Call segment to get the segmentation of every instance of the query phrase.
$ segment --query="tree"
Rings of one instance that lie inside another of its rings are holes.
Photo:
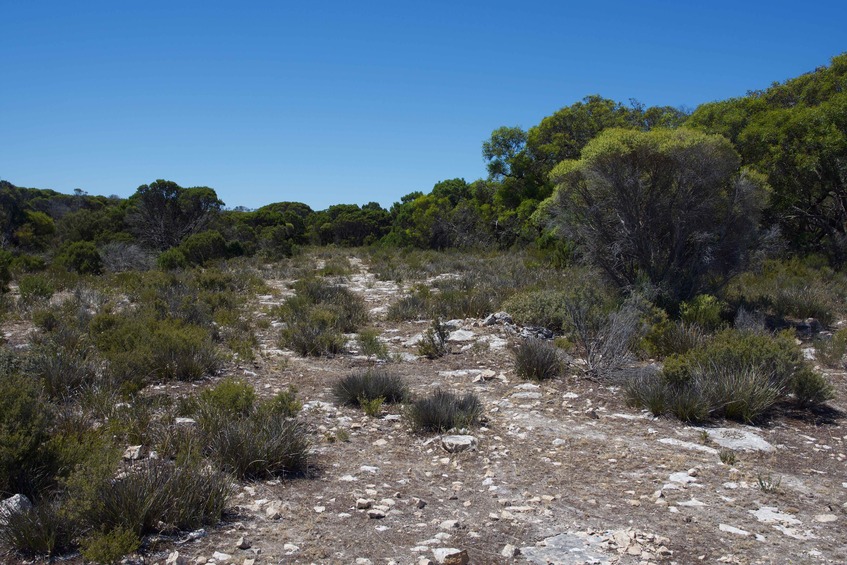
[[[619,287],[631,287],[644,279],[656,286],[664,298],[673,301],[684,300],[722,282],[745,263],[746,255],[755,238],[759,213],[766,202],[764,183],[759,176],[739,170],[739,157],[729,141],[722,137],[685,129],[644,131],[612,129],[602,133],[584,148],[581,159],[562,161],[551,174],[557,184],[556,193],[546,205],[562,235],[576,241],[587,258],[595,264]]]
[[[189,235],[202,231],[219,211],[223,205],[212,188],[205,187],[183,188],[171,181],[158,180],[148,185],[141,185],[130,199],[130,209],[127,220],[139,240],[156,249],[163,250],[177,245]]]

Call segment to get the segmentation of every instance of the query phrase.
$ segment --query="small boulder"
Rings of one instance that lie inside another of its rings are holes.
[[[0,525],[6,525],[10,515],[25,511],[31,509],[32,505],[29,499],[25,495],[19,494],[15,494],[15,495],[0,502]]]
[[[448,436],[443,436],[441,439],[442,448],[449,453],[457,453],[470,450],[475,450],[478,444],[477,440],[474,436],[466,435],[452,435]]]
[[[467,565],[470,561],[468,553],[466,550],[461,550],[454,548],[435,548],[433,551],[434,557],[437,563],[445,565]]]

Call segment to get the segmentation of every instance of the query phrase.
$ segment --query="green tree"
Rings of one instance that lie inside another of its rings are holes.
[[[128,213],[128,221],[138,239],[153,248],[163,250],[177,245],[190,235],[202,231],[219,211],[223,205],[212,188],[205,187],[183,188],[171,181],[158,180],[148,185],[141,185],[130,199],[130,209]]]
[[[582,251],[619,287],[631,287],[644,278],[657,287],[666,299],[677,301],[687,299],[722,282],[745,263],[746,254],[755,240],[759,212],[765,204],[764,183],[756,175],[739,170],[739,157],[729,141],[722,137],[685,129],[644,131],[612,129],[602,133],[583,149],[581,159],[563,161],[551,173],[557,184],[556,194],[546,205],[564,236],[578,242]]]

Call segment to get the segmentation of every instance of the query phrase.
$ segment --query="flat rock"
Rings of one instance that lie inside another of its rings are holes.
[[[739,451],[756,451],[771,452],[775,450],[773,446],[755,433],[741,428],[717,428],[707,430],[709,439],[722,447]]]
[[[780,511],[775,507],[769,507],[765,506],[755,511],[750,511],[760,522],[772,524],[776,523],[786,525],[798,525],[802,523],[800,521],[789,514]]]
[[[467,330],[460,330],[462,329],[451,332],[448,337],[448,341],[453,342],[464,342],[471,341],[475,338],[475,334],[471,331]]]
[[[747,531],[730,525],[724,524],[719,524],[719,530],[723,532],[730,533],[735,535],[744,536],[748,536],[751,534]]]
[[[680,440],[673,438],[662,438],[656,441],[663,444],[690,450],[703,452],[714,455],[718,454],[718,450],[704,445]]]
[[[595,536],[579,533],[564,533],[544,540],[534,547],[524,547],[519,550],[528,562],[538,565],[583,565],[588,563],[606,565],[610,564],[610,559],[598,545],[604,540],[599,536]]]
[[[457,453],[475,449],[478,445],[478,441],[476,437],[469,435],[451,435],[441,437],[441,444],[443,449],[450,453]]]
[[[461,550],[454,548],[436,548],[432,550],[435,559],[437,563],[445,565],[467,565],[470,561],[468,553],[466,550]]]

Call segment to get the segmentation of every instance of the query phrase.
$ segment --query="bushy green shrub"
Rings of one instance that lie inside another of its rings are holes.
[[[91,562],[112,565],[120,562],[123,557],[136,551],[141,547],[141,541],[137,533],[126,527],[120,526],[108,532],[92,532],[83,537],[80,542],[82,556]]]
[[[815,341],[816,359],[824,366],[835,369],[847,369],[847,328],[843,328],[833,333],[829,338],[819,338]]]
[[[218,259],[224,259],[227,255],[227,248],[226,239],[217,231],[212,230],[194,234],[185,239],[178,248],[190,264],[203,266],[208,262]]]
[[[107,533],[119,528],[125,528],[139,535],[163,531],[190,531],[205,525],[217,523],[220,519],[231,491],[230,482],[223,473],[200,466],[178,466],[172,462],[156,459],[148,459],[124,471],[117,477],[95,473],[86,478],[78,479],[87,483],[84,491],[76,490],[71,492],[79,497],[74,501],[85,524],[94,529]]]
[[[311,306],[301,310],[290,310],[287,318],[285,327],[280,332],[280,344],[304,356],[317,356],[337,354],[343,352],[347,340],[338,328],[339,324],[337,313],[334,309],[323,307]]]
[[[346,342],[342,332],[355,332],[359,326],[367,322],[368,316],[362,299],[343,286],[331,284],[322,279],[306,278],[298,281],[294,286],[296,295],[288,299],[275,313],[284,320],[285,325],[280,334],[281,344],[305,356],[316,356],[339,353],[344,349]]]
[[[162,252],[157,259],[157,264],[160,269],[167,271],[188,268],[189,262],[182,251],[178,248],[171,248]]]
[[[200,402],[210,405],[211,409],[217,412],[222,412],[230,416],[246,416],[253,410],[256,397],[254,388],[243,380],[229,377],[223,380],[212,388],[204,390],[200,395]]]
[[[202,439],[207,455],[225,470],[242,479],[248,478],[263,478],[305,472],[308,466],[309,443],[305,428],[301,423],[259,410],[243,418],[204,418],[200,420]]]
[[[57,263],[66,269],[81,274],[99,274],[102,272],[103,264],[99,251],[94,243],[87,241],[78,241],[70,244],[63,249],[56,258]]]
[[[449,331],[445,325],[438,319],[433,319],[430,326],[422,335],[420,340],[417,344],[418,354],[431,359],[435,359],[441,357],[451,352],[447,341],[449,336]]]
[[[431,294],[427,288],[426,291],[416,291],[411,294],[402,297],[390,305],[386,315],[388,320],[397,321],[417,320],[427,317],[430,310],[430,296]]]
[[[459,396],[451,392],[438,389],[428,396],[417,400],[410,404],[405,413],[407,419],[414,432],[444,432],[454,428],[469,427],[477,423],[482,413],[482,405],[477,396],[472,393]]]
[[[666,360],[661,376],[630,380],[626,387],[628,402],[634,406],[648,408],[654,413],[664,410],[685,421],[700,422],[710,418],[721,417],[753,424],[767,417],[778,403],[791,398],[801,407],[814,407],[832,398],[832,389],[823,376],[812,371],[789,331],[777,335],[735,330],[724,330],[703,345],[682,355],[671,356]]]
[[[11,252],[0,249],[0,294],[4,293],[8,291],[8,284],[12,281],[11,268],[12,262],[14,257]]]
[[[680,303],[680,318],[682,322],[688,325],[695,325],[706,331],[713,331],[718,329],[724,324],[722,318],[722,313],[728,306],[711,295],[700,294],[696,296],[690,301]]]
[[[287,390],[279,392],[271,398],[260,403],[257,410],[264,412],[274,417],[289,418],[296,416],[302,408],[302,402],[297,399],[297,389],[291,385]]]
[[[707,336],[701,326],[678,320],[670,320],[664,310],[654,309],[647,317],[648,328],[641,344],[648,356],[661,359],[671,355],[678,355],[683,354],[703,344]]]
[[[567,306],[568,301],[572,296],[572,292],[565,290],[544,289],[540,290],[529,290],[516,293],[503,304],[502,308],[509,313],[516,322],[522,325],[541,326],[556,332],[560,332],[567,327],[569,318]]]
[[[52,421],[52,412],[49,405],[43,400],[40,388],[35,380],[18,372],[15,360],[6,358],[0,368],[0,493],[22,493],[31,498],[47,483],[51,482],[53,457],[46,445]]]
[[[37,302],[45,302],[51,298],[55,291],[55,287],[52,281],[44,275],[38,274],[22,276],[18,282],[21,301],[26,305],[30,305]]]
[[[76,522],[68,518],[63,511],[61,503],[57,502],[45,502],[21,511],[11,513],[7,518],[7,525],[0,527],[0,544],[20,553],[26,556],[44,556],[51,558],[72,550],[74,546],[74,541],[79,529]]]
[[[365,328],[360,330],[357,339],[357,343],[360,353],[370,358],[374,357],[381,360],[389,358],[387,345],[379,339],[379,331],[373,328]]]
[[[559,350],[553,345],[545,341],[531,338],[526,340],[514,350],[515,373],[522,379],[540,381],[554,378],[561,373],[563,366],[562,360],[559,356]]]
[[[401,377],[384,369],[373,368],[367,370],[354,373],[337,381],[333,387],[333,395],[338,403],[350,406],[361,406],[363,401],[370,401],[381,398],[386,403],[404,402],[409,394],[407,386]]]
[[[221,361],[208,330],[198,326],[170,320],[165,320],[158,323],[151,333],[149,346],[150,354],[150,367],[153,375],[160,380],[177,380],[188,381],[197,380],[207,375],[214,374],[220,366]]]
[[[738,276],[732,281],[727,290],[728,299],[736,304],[763,311],[778,317],[796,319],[816,318],[824,326],[830,325],[844,310],[843,296],[847,293],[847,277],[826,267],[819,267],[808,264],[798,258],[785,261],[768,260],[756,271],[749,271]]]

